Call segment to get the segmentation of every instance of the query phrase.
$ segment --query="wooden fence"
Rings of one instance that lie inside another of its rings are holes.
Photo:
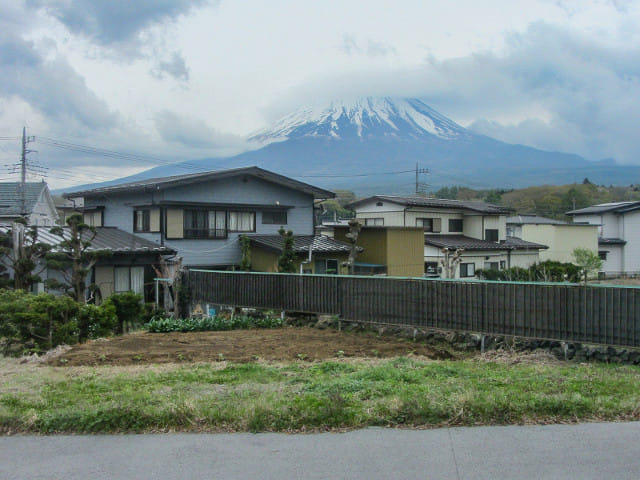
[[[185,282],[190,290],[193,303],[227,305],[336,315],[345,320],[460,331],[585,343],[640,347],[640,288],[563,284],[473,281],[455,281],[408,278],[276,274],[190,270],[185,273]]]

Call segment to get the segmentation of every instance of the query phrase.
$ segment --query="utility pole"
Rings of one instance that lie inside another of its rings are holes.
[[[430,185],[419,181],[419,174],[428,174],[429,170],[425,168],[420,168],[416,161],[415,176],[415,192],[416,196],[420,195],[425,193],[425,189]]]
[[[21,179],[19,187],[20,194],[21,210],[21,214],[24,218],[27,214],[26,209],[26,182],[27,160],[27,154],[34,151],[27,148],[28,143],[35,141],[35,136],[26,136],[26,127],[23,127],[22,138],[21,160],[20,164],[21,174]]]

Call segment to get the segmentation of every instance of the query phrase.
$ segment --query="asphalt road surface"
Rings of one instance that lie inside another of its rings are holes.
[[[423,431],[373,428],[343,433],[306,434],[191,434],[0,437],[0,479],[183,479],[441,479],[640,479],[640,423],[631,423],[602,423],[570,425],[454,428]]]

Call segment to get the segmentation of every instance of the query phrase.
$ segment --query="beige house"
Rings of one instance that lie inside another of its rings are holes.
[[[444,276],[442,261],[452,252],[462,250],[461,262],[456,266],[454,278],[474,277],[477,269],[503,269],[515,266],[526,267],[539,261],[539,252],[546,245],[515,238],[507,238],[506,216],[512,211],[507,208],[482,202],[474,202],[432,198],[377,195],[353,203],[349,206],[356,211],[356,217],[364,226],[387,227],[412,227],[422,229],[424,236],[423,258],[424,266],[423,273],[428,276]],[[397,251],[402,254],[403,249],[398,246]]]
[[[355,273],[363,275],[383,275],[409,277],[424,276],[424,238],[423,229],[417,227],[363,226],[358,236],[357,245],[363,248],[362,252],[358,254],[355,265]],[[338,240],[347,241],[346,235],[349,231],[349,226],[333,226],[334,238]]]
[[[577,248],[583,248],[598,253],[598,225],[570,223],[533,215],[516,215],[507,218],[507,238],[517,237],[527,241],[548,245],[548,249],[540,251],[540,261],[551,260],[570,263],[575,261],[573,251]]]

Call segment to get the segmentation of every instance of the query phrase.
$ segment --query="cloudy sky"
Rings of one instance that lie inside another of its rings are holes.
[[[461,125],[505,141],[582,155],[591,160],[613,157],[620,163],[640,165],[640,0],[453,0],[449,2],[426,0],[315,0],[0,0],[0,165],[11,164],[19,160],[19,136],[24,125],[35,138],[29,159],[49,169],[47,179],[54,188],[124,176],[160,163],[232,154],[247,148],[244,137],[297,107],[347,96],[416,96]],[[79,152],[75,144],[137,155],[124,160],[116,156],[97,156]],[[16,179],[4,165],[0,180]]]

